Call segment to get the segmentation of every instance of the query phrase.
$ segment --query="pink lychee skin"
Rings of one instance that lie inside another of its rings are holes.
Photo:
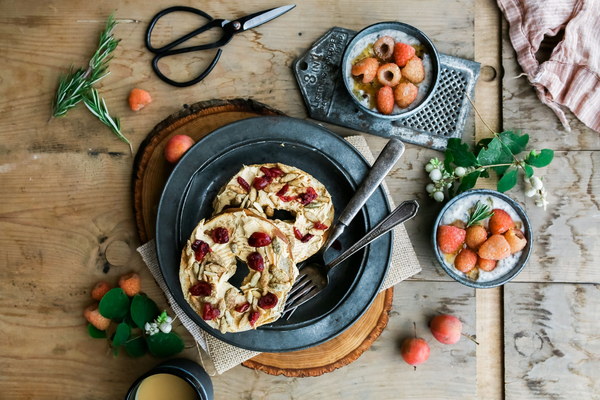
[[[404,340],[401,347],[401,355],[405,362],[413,366],[415,366],[423,363],[429,358],[430,352],[430,347],[424,339],[420,338],[409,338]]]
[[[462,332],[462,323],[457,317],[450,315],[437,315],[430,321],[430,328],[433,335],[439,342],[446,344],[455,344],[460,340]]]
[[[164,149],[164,153],[165,159],[169,162],[174,164],[178,162],[178,161],[188,149],[194,145],[194,140],[190,137],[186,135],[175,135],[168,141]]]

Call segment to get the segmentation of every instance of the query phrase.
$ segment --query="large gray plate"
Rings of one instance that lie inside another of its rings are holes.
[[[201,140],[187,152],[174,169],[164,188],[158,210],[156,230],[156,245],[161,272],[172,295],[189,317],[210,334],[230,344],[246,349],[264,352],[286,352],[310,347],[331,339],[352,325],[367,309],[377,294],[389,264],[392,245],[392,233],[385,235],[332,271],[331,284],[322,294],[297,310],[289,321],[280,320],[252,331],[223,334],[207,325],[184,299],[179,281],[179,267],[181,250],[198,222],[212,214],[212,201],[220,188],[245,164],[280,162],[297,167],[311,174],[323,183],[331,193],[337,214],[343,209],[368,170],[368,164],[356,149],[340,137],[317,125],[301,120],[285,117],[257,117],[236,122],[216,130]],[[354,242],[390,212],[384,191],[379,188],[340,239],[343,249]],[[241,271],[229,281],[239,282],[248,268],[242,265],[237,268]],[[336,250],[329,250],[328,256],[333,257]]]

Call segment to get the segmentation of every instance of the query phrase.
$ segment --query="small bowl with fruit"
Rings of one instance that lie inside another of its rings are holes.
[[[423,107],[431,98],[439,81],[440,69],[439,55],[431,40],[422,32],[416,28],[400,22],[382,22],[364,28],[348,43],[342,58],[342,74],[345,87],[356,104],[364,111],[376,117],[393,120],[410,115]]]
[[[525,212],[519,204],[504,194],[493,190],[483,189],[475,189],[463,193],[450,200],[441,211],[435,222],[432,238],[436,257],[441,266],[450,277],[465,285],[477,288],[489,288],[503,285],[517,276],[527,263],[532,249],[532,231],[530,222]]]

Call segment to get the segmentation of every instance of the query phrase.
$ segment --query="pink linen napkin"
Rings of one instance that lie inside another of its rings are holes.
[[[571,130],[561,106],[567,106],[585,125],[600,133],[600,0],[497,0],[498,4],[509,24],[509,34],[511,42],[517,54],[518,62],[534,87],[541,101],[554,111],[566,129]],[[565,30],[563,40],[555,47],[549,60],[540,64],[536,58],[536,54],[545,38],[557,35],[561,30]]]

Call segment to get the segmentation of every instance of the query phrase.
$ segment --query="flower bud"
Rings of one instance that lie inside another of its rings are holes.
[[[543,184],[541,180],[541,179],[536,176],[532,176],[530,179],[531,184],[534,189],[539,190],[543,188]]]
[[[440,170],[436,168],[431,171],[429,175],[430,179],[435,182],[439,181],[442,177],[442,174]]]
[[[171,324],[166,322],[162,322],[159,327],[160,331],[164,333],[168,333],[171,332],[172,328]]]
[[[433,164],[430,163],[426,164],[425,169],[427,173],[428,171],[428,173],[432,171],[432,170],[436,168],[435,167]]]
[[[427,193],[433,193],[433,192],[435,189],[435,185],[432,183],[430,183],[426,185],[426,189]]]
[[[466,173],[466,169],[464,167],[460,167],[460,166],[455,168],[454,172],[456,176],[461,177],[465,175]]]
[[[443,192],[439,191],[437,191],[433,193],[433,199],[438,202],[442,202],[444,200],[444,196]]]

